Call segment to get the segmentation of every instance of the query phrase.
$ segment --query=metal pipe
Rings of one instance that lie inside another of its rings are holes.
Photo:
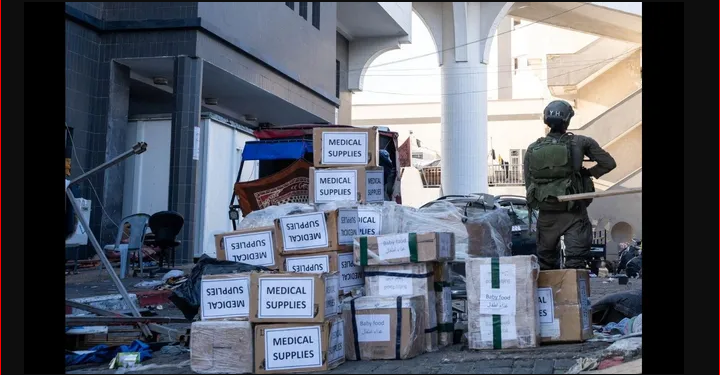
[[[69,182],[68,186],[71,186],[85,179],[90,175],[104,170],[124,160],[131,156],[145,152],[147,148],[147,143],[143,142],[138,142],[133,148],[102,164],[88,171],[77,177]]]

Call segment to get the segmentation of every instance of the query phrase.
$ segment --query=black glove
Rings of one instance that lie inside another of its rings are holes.
[[[590,171],[586,168],[582,167],[580,172],[581,176],[586,177],[592,177],[592,175]]]

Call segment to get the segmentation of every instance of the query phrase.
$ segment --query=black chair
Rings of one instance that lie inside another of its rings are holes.
[[[172,211],[161,211],[152,215],[149,220],[149,226],[154,236],[154,245],[160,249],[158,266],[162,269],[163,262],[166,254],[169,254],[169,263],[171,262],[171,267],[175,267],[175,248],[181,244],[176,239],[177,235],[179,234],[184,224],[184,219],[179,213]]]

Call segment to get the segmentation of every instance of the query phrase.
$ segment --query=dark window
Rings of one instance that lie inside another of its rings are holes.
[[[305,2],[299,2],[299,12],[300,16],[307,20],[308,11],[307,4],[309,3]]]
[[[340,69],[340,61],[338,60],[336,60],[336,86],[335,84],[336,97],[339,98],[340,90],[340,76],[341,78]]]
[[[320,28],[320,2],[312,2],[312,24],[315,28],[319,30]]]
[[[295,2],[285,2],[285,5],[291,9],[294,10],[295,8]]]

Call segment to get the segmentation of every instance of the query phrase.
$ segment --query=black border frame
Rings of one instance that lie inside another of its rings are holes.
[[[714,2],[712,10],[677,2],[670,3],[644,2],[645,28],[644,52],[649,74],[645,116],[652,129],[644,136],[647,153],[646,193],[644,239],[649,250],[644,276],[646,285],[644,302],[650,313],[645,318],[649,328],[644,337],[645,353],[652,354],[644,364],[645,373],[671,373],[700,372],[707,366],[705,350],[697,350],[698,345],[716,345],[707,322],[714,322],[714,308],[702,308],[700,301],[709,300],[707,283],[699,280],[700,275],[715,275],[718,271],[713,262],[703,261],[717,243],[702,240],[714,237],[700,231],[706,222],[714,222],[706,200],[713,195],[715,187],[706,183],[709,169],[713,176],[718,169],[700,163],[718,139],[715,118],[707,119],[717,104],[715,96],[701,93],[713,91],[704,86],[710,83],[705,66],[708,46],[715,47],[714,28],[717,22]],[[54,219],[63,210],[61,158],[64,116],[63,91],[64,50],[62,42],[65,6],[61,2],[24,4],[6,3],[6,15],[14,21],[6,29],[22,26],[23,35],[5,33],[6,50],[14,53],[6,61],[6,71],[10,72],[6,97],[6,174],[23,182],[9,181],[6,187],[6,247],[10,256],[5,276],[5,298],[13,304],[6,306],[6,370],[15,370],[20,373],[65,373],[63,358],[54,351],[64,346],[64,290],[61,282],[63,253],[60,249],[61,229]],[[18,145],[24,145],[25,127],[54,135],[31,133],[22,159],[17,158]],[[41,193],[26,197],[23,190],[28,186]],[[713,41],[700,48],[684,48],[704,41]],[[681,154],[679,147],[681,135],[688,146]],[[677,200],[682,196],[684,201],[682,218]],[[686,264],[691,267],[682,280],[680,273]],[[25,159],[35,161],[25,174]],[[683,168],[683,184],[678,184],[679,168]],[[30,103],[23,113],[16,109],[25,105],[25,97]],[[49,246],[49,238],[58,238],[58,245]],[[712,129],[713,135],[699,133],[703,129]],[[25,207],[18,207],[19,198],[25,199]],[[19,72],[25,76],[25,82],[18,82]],[[25,236],[13,235],[25,231],[26,223],[28,228]],[[24,357],[24,364],[18,364],[17,357]],[[30,88],[25,96],[24,87]],[[682,221],[683,231],[678,230]]]

